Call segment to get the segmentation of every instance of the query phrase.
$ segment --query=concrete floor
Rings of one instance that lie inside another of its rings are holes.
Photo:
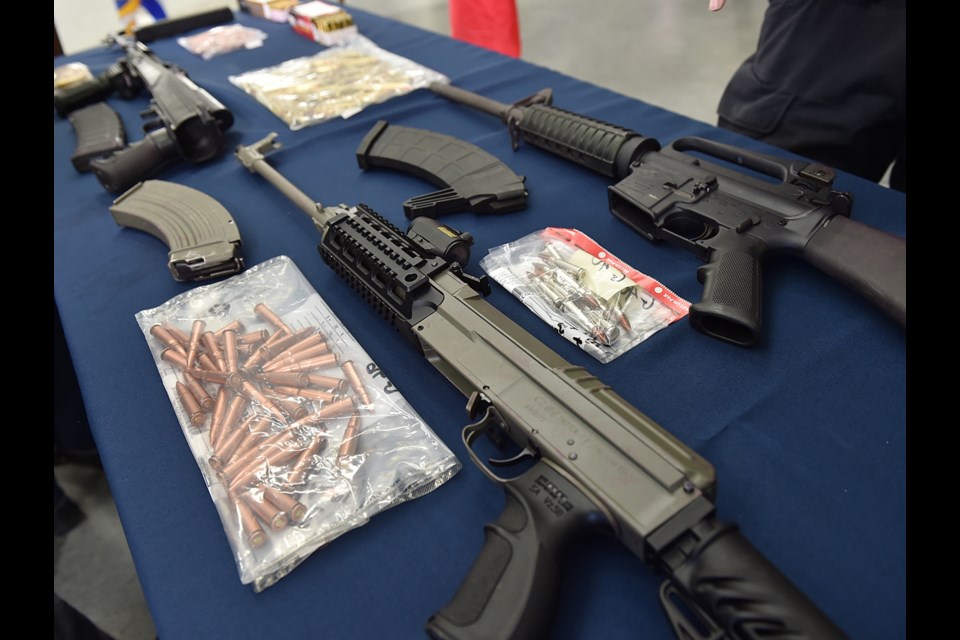
[[[709,13],[706,0],[611,0],[589,4],[572,0],[517,0],[524,59],[708,123],[716,123],[715,109],[727,80],[755,45],[766,2],[762,0],[731,0],[720,13]],[[54,469],[64,491],[78,503],[87,517],[76,529],[54,543],[54,590],[118,640],[147,640],[156,635],[103,473],[86,467],[67,465]],[[440,0],[347,0],[347,8],[354,6],[438,33],[449,34],[447,3]]]

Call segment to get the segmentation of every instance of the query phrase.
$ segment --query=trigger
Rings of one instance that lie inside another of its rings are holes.
[[[514,456],[506,459],[500,459],[488,458],[489,465],[500,467],[505,467],[514,465],[529,459],[534,459],[538,457],[537,452],[529,447],[528,446]]]

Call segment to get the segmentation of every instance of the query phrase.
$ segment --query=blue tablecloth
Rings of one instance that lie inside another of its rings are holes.
[[[377,317],[319,258],[311,222],[260,178],[249,175],[229,153],[201,166],[179,165],[157,177],[204,190],[231,211],[241,231],[248,266],[282,254],[289,256],[434,430],[467,466],[440,490],[384,513],[317,552],[278,584],[259,594],[240,584],[229,547],[198,468],[186,444],[134,316],[192,287],[170,279],[164,244],[143,233],[118,227],[107,212],[112,199],[90,174],[76,174],[69,161],[76,140],[67,121],[54,117],[54,291],[96,441],[160,638],[421,638],[426,619],[450,599],[482,545],[482,525],[496,518],[504,504],[503,492],[469,464],[458,435],[466,420],[463,397]],[[853,638],[899,638],[905,636],[905,493],[906,463],[905,332],[867,303],[797,259],[769,260],[764,275],[764,333],[752,350],[725,344],[678,322],[608,365],[601,365],[555,333],[497,285],[491,302],[566,359],[584,366],[714,464],[719,478],[718,514],[739,524],[751,541]],[[700,299],[696,257],[668,246],[651,245],[607,212],[606,179],[527,145],[514,154],[506,133],[496,119],[455,106],[424,90],[377,105],[353,117],[294,132],[228,81],[228,75],[317,52],[320,47],[282,26],[240,15],[239,20],[270,33],[264,47],[203,61],[169,40],[153,43],[158,56],[178,64],[231,109],[237,120],[227,138],[230,149],[278,130],[284,148],[271,162],[324,204],[364,202],[403,225],[402,200],[433,189],[418,178],[383,170],[359,171],[353,155],[360,140],[378,119],[458,136],[486,149],[528,178],[529,209],[495,219],[457,213],[444,221],[477,237],[474,255],[548,225],[579,228],[633,267],[652,275],[691,301]],[[507,103],[550,85],[556,105],[643,132],[665,143],[683,135],[699,135],[771,153],[769,147],[572,78],[353,9],[359,30],[384,48],[439,70],[456,84]],[[552,638],[672,638],[657,599],[658,577],[613,539],[585,540],[565,558]],[[842,173],[836,185],[855,194],[855,219],[904,236],[906,196]],[[137,140],[137,112],[146,106],[144,97],[129,102],[109,99]],[[100,73],[118,52],[101,49],[73,56]]]

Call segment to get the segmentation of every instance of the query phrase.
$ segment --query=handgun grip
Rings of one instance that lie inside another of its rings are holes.
[[[107,74],[105,73],[92,79],[73,87],[68,87],[54,92],[54,105],[59,117],[65,117],[79,108],[104,100],[113,92],[114,88]]]
[[[803,251],[804,260],[854,290],[873,303],[904,327],[906,326],[906,240],[842,216],[833,216],[808,242]]]
[[[761,325],[761,260],[766,244],[752,237],[731,233],[725,237],[718,237],[707,264],[700,267],[697,272],[698,280],[704,285],[702,299],[689,308],[689,318],[694,327],[711,336],[742,346],[752,346],[758,341]]]
[[[546,636],[556,600],[559,573],[558,556],[566,542],[591,525],[597,515],[591,503],[552,468],[541,462],[505,486],[507,501],[504,510],[495,522],[485,525],[485,545],[451,602],[431,617],[426,626],[427,634],[436,640],[524,640]]]
[[[166,129],[157,129],[130,146],[107,157],[92,161],[90,165],[98,179],[105,189],[112,192],[124,191],[159,170],[179,156],[177,148]]]
[[[776,638],[795,640],[829,640],[847,638],[844,633],[810,600],[732,525],[719,522],[711,515],[693,528],[687,540],[681,541],[678,547],[686,557],[672,572],[668,569],[669,581],[661,592],[661,601],[680,638],[707,637],[692,633],[692,628],[716,625],[726,633],[725,637],[747,640],[770,640]],[[695,627],[685,626],[686,617],[672,600],[671,595],[678,595],[694,613],[705,615]]]
[[[630,164],[639,154],[661,148],[656,139],[645,137],[634,131],[551,106],[533,105],[524,110],[521,119],[517,125],[525,140],[532,144],[611,178],[622,178],[629,173]]]

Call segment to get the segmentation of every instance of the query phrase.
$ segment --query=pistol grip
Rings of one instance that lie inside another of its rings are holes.
[[[603,521],[590,502],[547,463],[541,462],[505,486],[507,501],[504,510],[495,522],[485,526],[485,543],[479,555],[451,602],[431,617],[426,626],[427,634],[436,640],[515,640],[545,637],[555,604],[559,571],[558,556],[567,542],[593,524]]]
[[[708,263],[700,267],[697,272],[698,280],[704,285],[702,300],[691,306],[688,313],[694,327],[711,336],[742,346],[752,346],[758,341],[761,327],[761,260],[765,247],[762,242],[750,237],[737,235],[731,239],[722,240],[715,245]]]
[[[124,191],[154,174],[179,156],[178,150],[166,129],[157,129],[139,141],[107,157],[92,161],[90,165],[102,186],[110,192]]]

